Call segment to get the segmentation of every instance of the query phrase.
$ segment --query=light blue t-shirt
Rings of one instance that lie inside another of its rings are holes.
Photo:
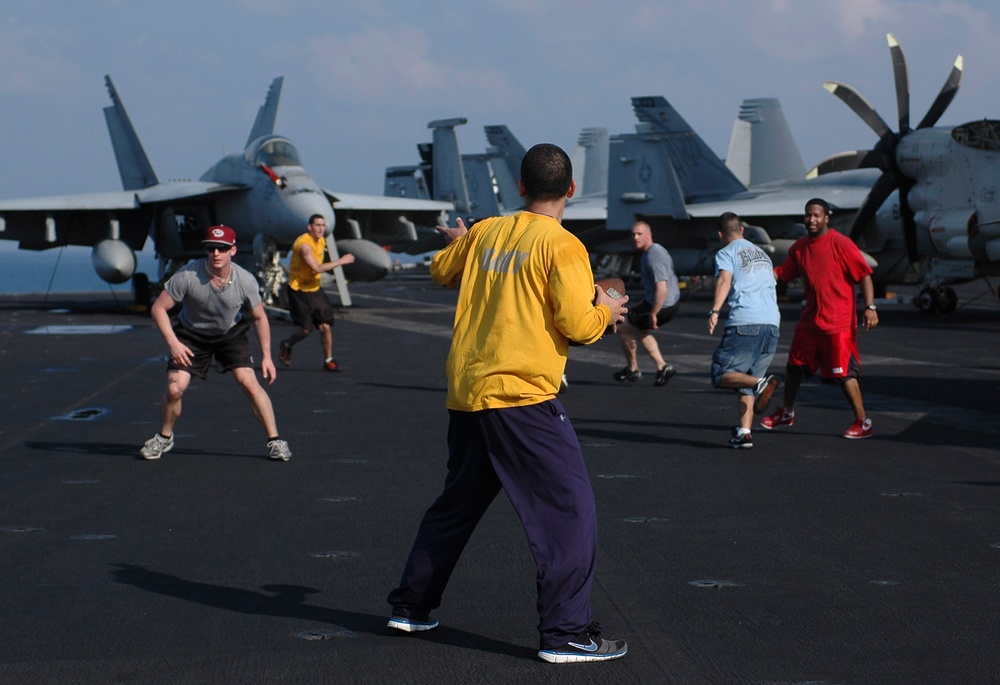
[[[641,277],[644,290],[644,300],[651,304],[654,302],[657,282],[666,280],[667,288],[667,294],[663,307],[669,307],[677,303],[680,297],[679,286],[672,259],[668,251],[661,244],[655,243],[643,253],[641,261]]]
[[[732,273],[732,283],[727,301],[729,311],[726,326],[737,326],[763,324],[778,326],[780,322],[780,314],[777,304],[773,264],[768,254],[748,240],[741,238],[731,242],[717,252],[715,260],[717,278],[720,271],[724,270]]]

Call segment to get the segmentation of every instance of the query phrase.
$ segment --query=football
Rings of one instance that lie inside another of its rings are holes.
[[[620,299],[626,295],[626,289],[623,281],[619,278],[607,278],[596,281],[595,285],[599,286],[611,297],[615,299]]]

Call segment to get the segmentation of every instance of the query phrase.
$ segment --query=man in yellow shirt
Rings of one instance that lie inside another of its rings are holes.
[[[541,659],[556,663],[600,661],[622,657],[628,651],[624,640],[605,641],[591,615],[590,596],[596,565],[597,532],[595,500],[578,438],[557,396],[570,342],[593,343],[624,319],[626,298],[615,300],[595,286],[588,256],[583,244],[560,225],[566,202],[575,192],[570,158],[558,146],[543,144],[531,148],[523,158],[519,188],[527,209],[514,215],[484,219],[468,230],[460,219],[457,228],[440,228],[453,241],[432,259],[431,274],[436,283],[460,288],[448,361],[449,459],[444,491],[424,515],[399,585],[387,598],[393,609],[389,627],[408,632],[431,630],[439,623],[429,612],[438,607],[449,578],[471,534],[502,487],[524,526],[536,565]]]
[[[347,254],[334,261],[324,261],[326,250],[326,221],[322,214],[315,214],[310,217],[307,232],[298,237],[292,246],[287,291],[289,312],[293,322],[301,328],[281,342],[279,348],[279,359],[284,366],[290,366],[293,346],[308,336],[315,326],[319,331],[325,359],[323,369],[332,372],[339,371],[339,367],[332,357],[332,328],[334,320],[332,303],[321,287],[321,274],[354,261],[354,255]]]

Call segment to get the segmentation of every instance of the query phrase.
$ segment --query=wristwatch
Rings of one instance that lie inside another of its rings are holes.
[[[867,311],[868,310],[875,311],[877,310],[877,308],[875,304],[870,304],[866,306]]]
[[[717,310],[713,309],[708,312],[708,316],[716,315],[720,314],[720,311],[722,310]]]

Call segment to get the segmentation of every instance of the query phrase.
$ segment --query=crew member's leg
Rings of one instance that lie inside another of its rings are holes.
[[[499,410],[488,410],[479,412],[450,411],[448,435],[449,456],[444,490],[426,512],[421,522],[398,587],[390,592],[387,600],[393,607],[393,614],[405,618],[414,617],[426,621],[430,612],[440,605],[442,595],[461,554],[479,521],[500,490],[500,483],[488,457],[479,426],[481,415]]]
[[[278,436],[276,421],[271,401],[267,393],[257,380],[256,373],[253,368],[242,367],[232,369],[234,376],[240,387],[250,400],[253,413],[267,434],[268,439],[273,439]]]
[[[169,370],[167,376],[167,387],[161,400],[161,435],[168,437],[172,436],[174,425],[181,415],[182,407],[182,398],[191,380],[191,374],[185,371],[177,370]]]
[[[634,371],[638,370],[637,351],[637,342],[636,337],[638,333],[638,329],[627,320],[618,325],[618,332],[620,345],[626,359],[628,370]]]
[[[508,496],[523,525],[537,569],[537,601],[541,650],[560,647],[586,630],[592,619],[590,595],[596,567],[597,527],[595,499],[578,439],[561,403],[554,400],[536,405],[501,410],[490,415],[484,425],[489,456]]]

